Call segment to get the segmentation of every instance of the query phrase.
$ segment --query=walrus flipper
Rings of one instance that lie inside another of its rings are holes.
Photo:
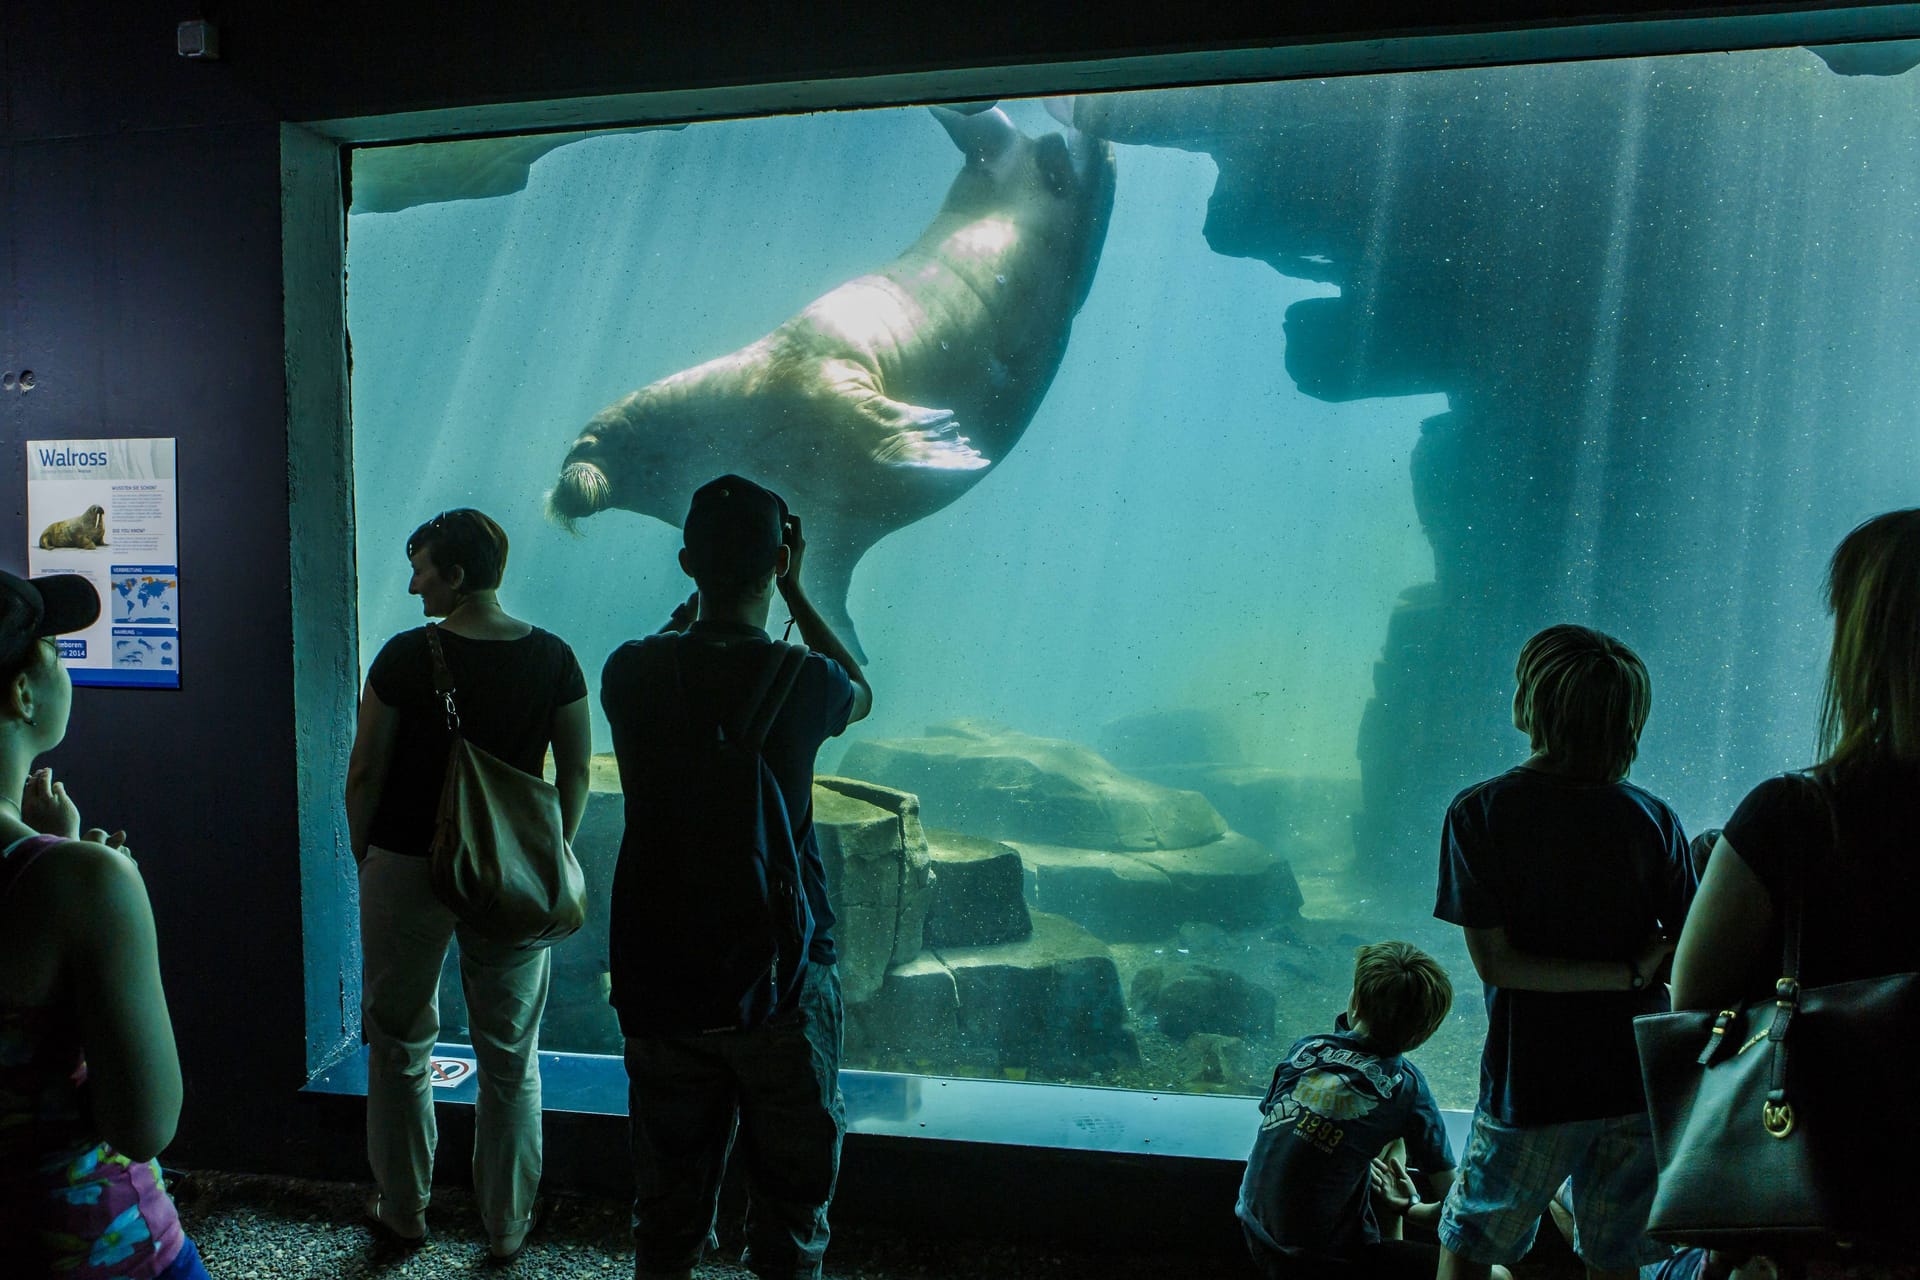
[[[877,394],[859,403],[857,410],[867,429],[866,434],[878,435],[870,449],[873,460],[883,465],[927,468],[935,470],[974,471],[988,467],[991,462],[971,446],[966,437],[959,434],[953,411],[910,405]]]
[[[928,108],[959,149],[973,161],[992,161],[1024,137],[1003,110],[993,106],[976,112],[964,112],[941,106]]]
[[[824,527],[817,527],[809,520],[803,570],[807,597],[827,624],[846,646],[857,662],[865,663],[869,658],[847,609],[853,571],[872,543],[871,536],[828,521]]]

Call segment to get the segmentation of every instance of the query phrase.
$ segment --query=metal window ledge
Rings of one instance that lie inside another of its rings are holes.
[[[1000,1145],[1239,1161],[1245,1158],[1260,1120],[1257,1097],[1163,1093],[1064,1085],[910,1075],[850,1069],[840,1073],[850,1133]],[[545,1052],[540,1055],[544,1107],[551,1111],[612,1115],[627,1113],[627,1077],[620,1057]],[[471,1106],[477,1094],[470,1047],[440,1044],[434,1058],[449,1062],[458,1078],[436,1086],[437,1101]],[[365,1046],[312,1078],[307,1091],[348,1096],[366,1093]],[[1470,1112],[1443,1111],[1456,1153],[1463,1149]]]

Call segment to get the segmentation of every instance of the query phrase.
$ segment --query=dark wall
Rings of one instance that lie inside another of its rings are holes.
[[[78,690],[70,739],[50,760],[91,818],[130,829],[151,889],[189,1093],[173,1160],[209,1166],[354,1177],[362,1170],[357,1108],[299,1094],[307,1068],[300,859],[302,758],[339,758],[342,741],[297,741],[291,549],[288,414],[302,375],[288,376],[282,264],[282,122],[620,92],[1143,55],[1429,30],[1428,6],[1411,3],[1118,7],[1087,23],[1085,5],[846,5],[825,21],[800,4],[611,6],[591,23],[567,16],[569,6],[523,6],[492,16],[472,6],[350,2],[206,3],[200,12],[220,23],[222,60],[196,63],[174,55],[174,25],[196,5],[145,0],[0,0],[0,239],[5,255],[3,368],[35,371],[35,389],[0,393],[0,502],[11,515],[0,564],[21,568],[26,534],[22,441],[77,436],[156,435],[178,437],[183,685],[176,691]],[[1449,11],[1456,26],[1660,14],[1656,6],[1615,2],[1457,5]],[[566,1141],[618,1146],[615,1125],[568,1120]],[[344,420],[307,413],[299,430],[345,433]],[[557,1172],[609,1163],[556,1151]],[[440,1164],[459,1176],[458,1122]],[[849,1173],[850,1189],[887,1184],[868,1168]],[[1220,1197],[1219,1178],[1174,1180]],[[1157,1202],[1176,1233],[1185,1209]],[[340,617],[337,643],[350,648],[353,627]],[[351,653],[320,656],[350,671]]]
[[[1727,4],[1664,5],[1636,0],[1473,0],[1440,7],[1401,0],[1326,0],[1281,5],[1238,0],[1202,5],[1084,5],[1060,2],[891,5],[864,0],[834,6],[770,0],[728,4],[684,3],[509,6],[521,14],[504,20],[475,16],[473,4],[309,0],[226,3],[210,0],[204,14],[221,22],[224,46],[244,77],[297,121],[493,102],[557,99],[658,89],[796,81],[1121,58],[1170,57],[1192,52],[1369,40],[1385,37],[1628,20],[1640,16],[1763,14],[1810,9],[1845,10],[1847,5]]]
[[[0,156],[6,264],[4,368],[35,372],[34,390],[0,393],[0,494],[9,517],[0,562],[21,569],[27,536],[22,441],[44,438],[153,435],[178,437],[179,544],[188,619],[182,638],[183,687],[177,691],[77,689],[69,739],[48,759],[91,821],[127,827],[150,888],[188,1091],[181,1148],[236,1153],[305,1081],[289,626],[286,414],[282,358],[279,130],[273,109],[173,56],[171,19],[114,22],[105,7],[8,5],[4,13],[6,117]]]

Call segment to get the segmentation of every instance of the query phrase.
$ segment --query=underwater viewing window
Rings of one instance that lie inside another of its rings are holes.
[[[596,752],[611,752],[598,671],[616,645],[658,629],[692,587],[674,559],[691,490],[730,470],[779,490],[806,524],[809,592],[864,661],[875,711],[822,751],[813,809],[835,904],[855,1127],[906,1132],[946,1089],[1017,1129],[1018,1105],[978,1081],[1123,1089],[1209,1151],[1244,1154],[1252,1105],[1287,1047],[1346,1009],[1356,945],[1400,937],[1430,951],[1453,975],[1453,1012],[1414,1057],[1445,1108],[1473,1107],[1486,1016],[1459,929],[1432,919],[1441,818],[1456,792],[1526,757],[1512,722],[1513,662],[1526,636],[1558,621],[1597,626],[1634,646],[1653,675],[1654,705],[1631,779],[1673,804],[1691,834],[1718,826],[1754,782],[1809,762],[1827,632],[1818,588],[1826,554],[1852,524],[1920,497],[1920,45],[1880,45],[1872,58],[1800,48],[1122,92],[951,108],[895,108],[356,149],[346,235],[360,675],[390,635],[422,623],[404,548],[412,528],[444,508],[479,507],[512,538],[502,604],[571,644],[587,674]],[[587,1110],[624,1108],[620,1031],[606,1002],[607,898],[624,818],[616,769],[600,754],[577,847],[596,910],[584,932],[557,946],[541,1048]],[[464,1044],[464,1006],[451,957],[439,993],[443,1042]]]

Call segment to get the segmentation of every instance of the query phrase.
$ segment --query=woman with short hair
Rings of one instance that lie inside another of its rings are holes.
[[[473,745],[537,777],[551,747],[565,835],[571,841],[585,811],[591,743],[587,691],[579,664],[565,641],[506,613],[497,597],[509,542],[498,524],[479,511],[464,508],[444,512],[416,529],[405,546],[412,569],[409,593],[421,597],[424,614],[441,621],[393,636],[368,670],[348,772],[346,803],[352,849],[359,864],[364,1028],[368,1044],[367,1150],[377,1189],[366,1205],[369,1218],[406,1242],[423,1240],[437,1133],[428,1067],[439,1032],[437,989],[449,941],[457,936],[478,1080],[472,1172],[476,1198],[495,1258],[516,1256],[533,1226],[542,1155],[538,1030],[550,983],[549,951],[480,937],[461,925],[431,889],[429,855],[452,736],[435,682],[430,640],[437,635],[453,680],[462,736]]]

